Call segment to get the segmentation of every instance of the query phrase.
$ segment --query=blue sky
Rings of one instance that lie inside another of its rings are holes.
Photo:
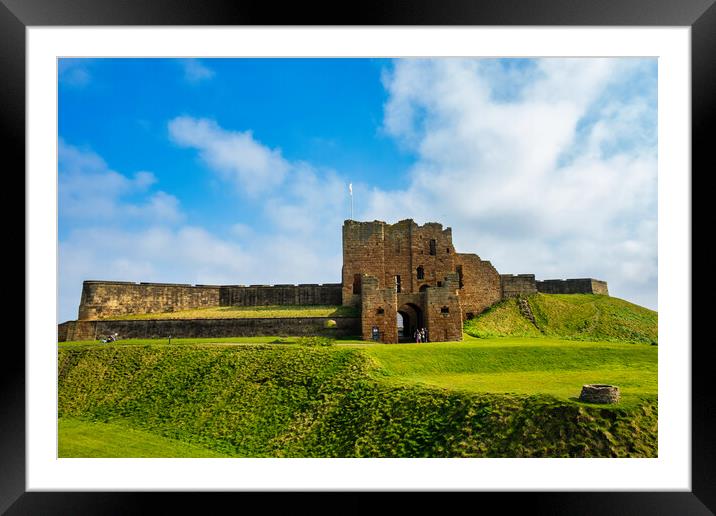
[[[657,222],[656,59],[614,59],[67,59],[59,61],[59,108],[59,321],[76,318],[83,279],[222,284],[340,282],[342,224],[351,215],[347,183],[354,183],[355,219],[437,221],[452,227],[456,248],[492,261],[501,273],[535,273],[538,278],[595,277],[609,281],[611,294],[655,309],[657,305]]]

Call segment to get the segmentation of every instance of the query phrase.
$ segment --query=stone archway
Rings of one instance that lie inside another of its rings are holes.
[[[399,329],[399,342],[415,342],[414,333],[417,328],[421,328],[425,326],[423,312],[419,306],[413,303],[406,303],[400,307],[397,311],[400,317],[398,317],[396,323]],[[400,320],[402,317],[402,332],[400,329]]]

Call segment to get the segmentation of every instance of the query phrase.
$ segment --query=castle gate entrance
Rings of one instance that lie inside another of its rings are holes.
[[[417,305],[413,303],[407,303],[398,308],[397,326],[398,324],[398,336],[399,342],[415,342],[414,334],[416,329],[424,327],[424,321],[422,309]]]

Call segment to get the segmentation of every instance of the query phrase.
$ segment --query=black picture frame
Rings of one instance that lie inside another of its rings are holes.
[[[16,170],[25,170],[25,29],[30,26],[138,25],[160,26],[165,25],[444,25],[553,26],[683,26],[691,28],[692,102],[692,193],[694,179],[716,170],[710,135],[714,133],[716,103],[716,0],[503,0],[499,2],[467,0],[362,1],[352,11],[340,3],[287,3],[278,8],[270,2],[210,0],[0,0],[0,71],[0,113],[5,157],[11,156]],[[503,511],[527,504],[531,513],[570,514],[713,514],[716,510],[716,432],[714,421],[716,401],[711,384],[710,342],[693,340],[682,344],[692,347],[692,492],[590,492],[472,493],[481,503],[497,502]],[[6,342],[0,382],[0,511],[9,514],[101,514],[144,512],[147,503],[162,503],[165,514],[174,507],[206,509],[205,496],[192,496],[188,493],[64,492],[25,492],[25,351],[15,343]],[[237,495],[243,497],[242,503],[249,503],[252,493],[210,493],[219,503]],[[710,252],[692,253],[692,267],[702,271]],[[295,510],[307,497],[288,493]],[[322,505],[331,506],[332,493],[322,493]],[[692,299],[692,314],[704,307]],[[420,504],[424,493],[412,493],[413,499]],[[349,493],[350,498],[364,498],[368,493]]]

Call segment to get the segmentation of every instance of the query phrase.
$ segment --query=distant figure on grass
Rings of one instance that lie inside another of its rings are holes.
[[[414,336],[415,338],[415,342],[417,343],[421,343],[422,335],[420,328],[416,329]]]
[[[101,339],[101,342],[104,343],[108,343],[116,341],[118,338],[118,333],[108,335],[106,338]]]
[[[427,332],[425,328],[423,328],[420,330],[421,334],[421,342],[427,342]]]

